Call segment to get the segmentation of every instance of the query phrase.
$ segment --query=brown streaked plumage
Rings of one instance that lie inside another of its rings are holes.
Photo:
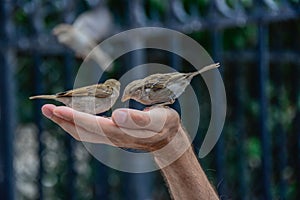
[[[190,83],[193,77],[209,70],[217,68],[221,65],[218,63],[206,66],[200,70],[195,72],[187,73],[179,73],[179,72],[160,74],[154,74],[147,77],[143,79],[136,80],[128,84],[125,89],[122,98],[122,102],[123,102],[129,99],[133,99],[145,105],[151,105],[158,104],[162,105],[173,104],[176,98],[177,98],[183,93],[185,89]]]
[[[54,95],[43,95],[33,96],[28,99],[52,99],[61,102],[67,106],[79,111],[91,114],[96,114],[104,112],[108,110],[113,106],[117,99],[119,95],[120,85],[119,81],[114,79],[110,79],[101,84],[97,84],[83,87],[71,90],[65,92],[61,92]]]

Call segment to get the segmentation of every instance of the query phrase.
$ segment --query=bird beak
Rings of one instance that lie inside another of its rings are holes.
[[[130,99],[130,96],[125,94],[122,96],[122,97],[121,101],[124,102]]]

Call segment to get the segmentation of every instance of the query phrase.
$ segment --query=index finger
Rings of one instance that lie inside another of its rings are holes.
[[[74,122],[74,124],[82,127],[91,132],[98,134],[104,135],[104,132],[119,131],[120,131],[113,121],[111,119],[103,117],[93,115],[77,111],[71,108],[64,106],[59,106],[54,109],[53,113],[57,116],[68,121]]]
[[[77,111],[71,108],[63,106],[59,106],[61,107],[56,107],[53,112],[54,114],[55,115],[61,118],[74,123],[74,125],[80,126],[88,131],[96,134],[105,136],[111,139],[118,139],[116,138],[123,139],[129,139],[133,140],[135,139],[130,137],[139,137],[141,136],[141,132],[140,130],[130,129],[122,129],[115,124],[112,120],[104,117],[96,116],[89,114]],[[149,131],[145,130],[144,132],[143,130],[143,137],[149,137],[154,135],[156,134],[151,131]]]

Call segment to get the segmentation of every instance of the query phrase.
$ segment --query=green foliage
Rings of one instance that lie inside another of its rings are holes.
[[[248,155],[248,158],[250,162],[258,162],[260,159],[262,154],[261,149],[261,145],[260,140],[256,137],[252,137],[248,138],[246,145],[246,151]]]
[[[224,50],[238,50],[254,48],[257,42],[257,26],[253,24],[251,24],[244,27],[240,27],[236,28],[225,29],[224,34]]]

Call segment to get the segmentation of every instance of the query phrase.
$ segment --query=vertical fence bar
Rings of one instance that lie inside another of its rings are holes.
[[[242,200],[246,199],[248,193],[246,183],[246,166],[245,159],[246,161],[245,148],[245,141],[246,137],[245,134],[245,130],[244,111],[244,107],[243,102],[245,102],[245,94],[243,91],[244,87],[245,88],[243,71],[240,63],[238,63],[235,67],[236,72],[235,83],[235,96],[236,100],[235,105],[235,121],[237,129],[238,142],[237,147],[238,160],[237,167],[239,173],[238,178],[238,184],[239,182],[237,197]]]
[[[93,166],[96,171],[95,172],[95,183],[94,187],[95,199],[109,199],[109,185],[108,181],[109,173],[109,168],[105,165],[99,161],[95,158],[93,158]]]
[[[296,150],[295,154],[296,160],[294,166],[293,165],[295,172],[296,170],[296,187],[299,188],[300,186],[300,170],[299,172],[300,166],[300,95],[298,91],[300,90],[300,78],[299,80],[300,72],[300,64],[299,62],[294,66],[295,68],[293,71],[293,78],[294,84],[293,84],[295,87],[292,93],[293,95],[294,102],[296,107],[296,112],[293,122],[292,134],[295,134],[296,146]],[[300,189],[296,190],[295,199],[300,199]],[[300,55],[300,50],[298,45],[297,47],[296,47]]]
[[[297,149],[296,147],[297,152],[296,153],[297,157],[296,160],[297,158],[296,165],[296,172],[297,170],[296,177],[297,183],[296,183],[299,188],[300,184],[300,173],[298,169],[300,169],[300,111],[298,106],[297,117],[295,121],[295,127],[296,131],[295,133],[297,136]],[[297,190],[296,195],[296,199],[300,199],[300,190]]]
[[[173,28],[174,28],[176,23],[175,20],[174,11],[172,10],[172,6],[173,0],[168,0],[167,20],[167,27],[172,29]],[[178,71],[182,70],[181,69],[181,64],[180,62],[181,60],[178,55],[174,54],[175,53],[170,52],[170,66]],[[176,38],[171,38],[171,45],[172,49],[176,49],[180,48],[178,41],[177,42]]]
[[[40,111],[42,104],[42,100],[38,99],[34,102],[34,121],[37,127],[38,133],[38,154],[39,160],[38,181],[38,187],[39,199],[41,200],[44,198],[43,195],[43,186],[42,182],[43,176],[43,168],[44,170],[43,161],[43,156],[44,147],[42,143],[42,137],[43,127],[41,111]],[[38,56],[36,52],[33,53],[34,65],[34,75],[33,79],[34,87],[34,94],[42,94],[43,89],[42,88],[42,83],[40,67],[41,63],[41,59],[39,55]]]
[[[277,166],[278,164],[279,178],[279,195],[280,199],[286,199],[286,194],[287,188],[286,181],[284,177],[284,171],[286,167],[287,160],[286,141],[286,134],[283,129],[282,124],[277,124],[276,129],[275,127],[276,135],[276,145],[275,147],[279,150],[277,156],[278,154]],[[281,123],[279,122],[278,122],[276,123]]]
[[[275,143],[276,153],[273,157],[277,156],[278,159],[275,160],[277,160],[276,164],[278,169],[279,179],[279,195],[280,199],[286,199],[286,182],[284,179],[284,170],[286,166],[287,160],[287,156],[286,158],[287,153],[286,148],[286,134],[284,130],[283,131],[283,126],[281,118],[280,118],[276,120],[275,131]],[[281,68],[284,66],[279,65],[279,69],[276,70],[274,85],[278,92],[278,96],[276,100],[275,105],[277,109],[282,110],[280,99],[282,95],[283,86]]]
[[[67,193],[66,197],[71,200],[74,200],[76,195],[75,192],[74,186],[75,180],[74,157],[73,151],[74,147],[73,141],[72,137],[68,134],[66,132],[64,140],[65,138],[65,141],[68,167],[67,165],[67,174],[68,179],[66,185],[67,183]],[[75,62],[74,57],[72,53],[68,51],[68,52],[65,53],[64,58],[64,86],[65,90],[69,90],[73,88],[73,78],[72,78],[74,75],[73,71],[73,67],[75,67]],[[76,1],[66,1],[68,2],[67,6],[66,11],[67,12],[63,13],[64,22],[69,23],[70,23],[71,18],[73,20],[74,13],[72,12],[74,9],[75,5],[74,5]]]
[[[274,168],[273,177],[277,179],[276,174],[278,177],[276,184],[278,183],[278,186],[276,188],[276,195],[279,195],[279,199],[286,199],[287,183],[284,173],[287,165],[287,135],[286,137],[287,132],[284,128],[283,117],[276,117],[274,121],[274,126],[271,131],[274,136],[274,143],[275,144],[271,145],[272,149],[272,153],[274,156]],[[273,102],[272,108],[273,106],[277,112],[284,112],[285,108],[283,108],[282,100],[283,92],[286,89],[283,81],[284,67],[286,66],[285,62],[283,63],[275,63],[270,60],[272,63],[271,69],[272,69],[274,76],[271,83],[276,89],[276,98]],[[274,30],[271,25],[270,29],[273,38],[281,38],[277,40],[272,45],[274,49],[284,49],[283,41],[285,33],[279,30],[271,31]],[[293,81],[293,78],[290,79]]]
[[[245,159],[246,161],[245,148],[245,142],[246,138],[245,131],[245,124],[244,111],[245,93],[243,92],[243,88],[245,88],[244,77],[243,73],[244,73],[240,63],[236,66],[237,75],[236,79],[236,84],[237,90],[236,92],[237,102],[235,106],[236,112],[237,134],[239,139],[238,142],[237,146],[238,158],[238,173],[239,171],[238,178],[238,197],[241,199],[247,199],[247,194],[248,194],[246,182],[246,164]]]
[[[217,177],[218,187],[217,189],[220,196],[224,195],[226,191],[226,186],[224,168],[224,139],[223,134],[221,134],[215,148],[216,157],[216,161]],[[211,31],[212,37],[212,52],[213,58],[215,62],[221,62],[222,64],[222,35],[219,29],[214,29]],[[223,74],[224,68],[220,68],[221,74]]]
[[[34,121],[37,127],[38,133],[38,150],[39,162],[38,179],[37,177],[38,183],[38,188],[39,198],[40,200],[44,199],[43,182],[44,169],[43,158],[44,146],[42,142],[42,135],[44,127],[44,125],[42,119],[41,109],[42,105],[42,100],[38,99],[39,100],[34,101]],[[38,46],[39,48],[38,40],[34,40],[32,41],[34,49],[32,49],[33,67],[33,76],[34,90],[34,94],[42,94],[43,92],[43,86],[41,66],[42,64],[42,58],[39,52]],[[34,2],[35,9],[39,11],[33,13],[30,17],[30,23],[32,31],[32,35],[36,38],[38,37],[39,31],[38,31],[41,27],[41,21],[40,15],[41,9],[40,5],[36,2]]]
[[[75,199],[76,193],[75,195],[74,184],[75,180],[74,176],[75,176],[74,164],[73,145],[73,141],[72,137],[68,134],[66,132],[65,137],[65,141],[67,153],[67,158],[68,164],[67,168],[68,172],[67,171],[68,176],[67,185],[67,193],[66,197],[71,200]],[[64,57],[64,61],[65,67],[64,65],[65,83],[65,90],[73,89],[72,88],[72,82],[73,72],[72,68],[73,68],[75,63],[74,60],[73,55],[72,57],[71,53],[66,53]]]
[[[297,154],[296,160],[297,158],[296,163],[295,169],[296,171],[296,182],[298,189],[300,185],[300,171],[299,173],[300,165],[300,115],[299,106],[298,109],[294,122],[295,130],[296,130],[295,133],[297,136],[296,140],[297,138],[296,146],[297,144],[296,151],[296,156]],[[299,188],[296,192],[296,198],[294,199],[300,199],[300,192]]]
[[[1,80],[1,107],[0,105],[1,113],[1,118],[0,147],[1,151],[0,160],[0,189],[3,193],[0,194],[0,198],[4,194],[3,199],[14,199],[14,182],[13,159],[13,137],[15,129],[15,118],[13,110],[15,109],[15,105],[14,100],[15,96],[12,93],[14,85],[12,74],[13,73],[11,59],[11,50],[6,49],[8,52],[1,54],[1,57],[7,57],[5,58],[0,58]]]
[[[13,200],[15,197],[15,190],[13,162],[13,148],[14,144],[13,141],[13,137],[15,130],[16,121],[15,110],[15,99],[16,97],[14,87],[15,82],[13,77],[15,61],[15,53],[13,47],[11,46],[13,30],[13,25],[11,21],[11,14],[13,6],[12,7],[13,1],[5,1],[0,4],[0,34],[2,42],[0,49],[0,89],[1,87],[0,107],[0,151],[0,199],[4,199]]]
[[[208,21],[211,25],[211,32],[212,52],[212,56],[215,62],[220,62],[222,67],[222,58],[223,40],[222,35],[220,31],[221,30],[215,27],[218,23],[218,16],[217,9],[216,11],[217,6],[215,1],[210,1],[209,6],[209,10]],[[215,147],[215,163],[216,167],[217,185],[217,190],[220,197],[224,196],[226,192],[226,185],[224,169],[224,139],[223,134],[221,134]],[[220,71],[223,76],[223,67],[222,68],[221,66]],[[218,90],[218,88],[216,88],[216,93]]]
[[[271,200],[271,181],[272,167],[271,161],[272,161],[270,148],[271,142],[271,137],[269,133],[267,128],[268,110],[268,100],[266,88],[268,79],[268,68],[269,64],[268,53],[268,29],[267,25],[263,24],[263,22],[258,22],[258,52],[259,82],[259,100],[260,114],[259,118],[260,134],[261,139],[262,157],[262,167],[263,189],[263,199],[267,200]]]
[[[292,134],[296,135],[295,141],[296,139],[296,160],[295,164],[294,169],[296,172],[296,187],[299,188],[300,186],[300,136],[300,92],[299,94],[300,88],[300,78],[299,80],[300,74],[300,64],[299,60],[295,63],[294,68],[292,71],[293,77],[293,85],[294,87],[292,91],[292,98],[294,99],[294,103],[296,108],[296,113],[293,122],[293,130]],[[296,52],[300,55],[300,51],[299,40],[298,42],[294,42],[294,48]],[[298,188],[295,195],[295,199],[300,199],[300,191]],[[299,28],[296,34],[300,34],[300,32]]]

